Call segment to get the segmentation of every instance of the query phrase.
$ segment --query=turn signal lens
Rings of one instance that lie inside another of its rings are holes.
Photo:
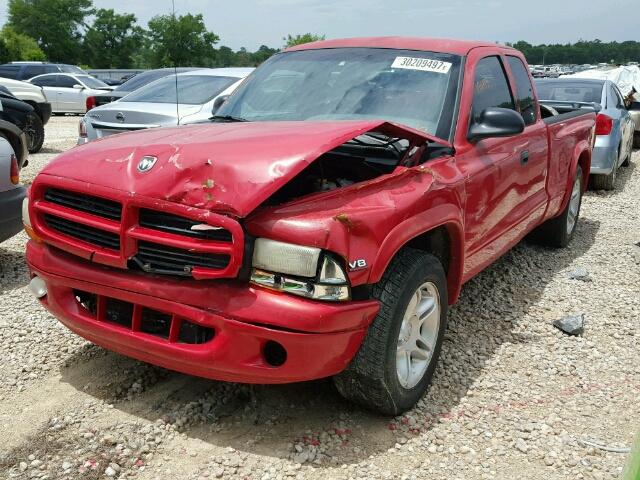
[[[19,182],[19,168],[17,158],[14,153],[11,156],[10,162],[11,160],[10,169],[10,179],[12,184],[17,185]]]
[[[607,115],[601,113],[596,116],[596,135],[608,135],[611,133],[613,126],[613,119]]]

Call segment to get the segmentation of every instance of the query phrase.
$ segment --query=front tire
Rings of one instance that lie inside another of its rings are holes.
[[[380,311],[372,323],[358,352],[347,369],[333,379],[339,392],[346,398],[367,408],[386,414],[397,415],[413,407],[425,393],[435,370],[445,332],[448,302],[445,272],[439,260],[432,255],[410,248],[405,248],[399,252],[392,261],[380,282],[373,287],[372,296],[380,301]]]

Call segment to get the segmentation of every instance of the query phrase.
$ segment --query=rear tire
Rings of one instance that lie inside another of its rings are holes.
[[[43,146],[45,134],[44,127],[41,118],[35,113],[28,114],[28,116],[26,125],[24,131],[27,137],[28,153],[37,153]]]
[[[609,175],[592,175],[592,185],[595,190],[601,190],[610,191],[614,190],[617,177],[617,167],[615,167]]]
[[[413,407],[425,393],[435,370],[442,344],[446,325],[448,301],[445,272],[439,260],[432,255],[406,247],[395,256],[380,282],[373,287],[372,296],[380,301],[380,311],[370,326],[358,352],[348,367],[333,379],[338,390],[344,397],[369,409],[385,414],[396,415]]]
[[[535,230],[532,236],[537,242],[551,247],[562,248],[566,247],[570,242],[574,235],[578,223],[582,197],[582,192],[583,176],[581,167],[578,165],[572,186],[569,200],[563,212],[558,216],[547,221]]]
[[[640,149],[640,132],[634,132],[633,147],[637,149]]]

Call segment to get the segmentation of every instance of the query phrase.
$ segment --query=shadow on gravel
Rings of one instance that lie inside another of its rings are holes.
[[[273,457],[291,458],[294,441],[303,449],[313,447],[323,453],[317,467],[362,461],[393,446],[398,441],[429,430],[440,417],[449,415],[467,393],[502,344],[536,341],[515,332],[515,326],[537,303],[550,280],[584,254],[594,242],[600,223],[582,219],[570,248],[553,250],[523,242],[465,286],[459,302],[451,310],[448,330],[441,358],[433,384],[420,404],[405,417],[397,419],[385,418],[362,410],[342,400],[329,380],[279,386],[250,386],[204,380],[163,370],[90,346],[78,353],[62,370],[63,380],[79,390],[114,404],[114,408],[150,421],[164,420],[173,423],[189,436],[216,445]]]
[[[42,154],[57,154],[61,153],[66,150],[64,150],[59,148],[44,147],[37,153]]]
[[[0,247],[0,292],[4,291],[13,290],[25,286],[29,282],[28,272],[25,259],[23,252],[18,252],[10,250],[6,250]]]

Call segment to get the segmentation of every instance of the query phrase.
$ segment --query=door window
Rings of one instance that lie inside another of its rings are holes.
[[[73,88],[73,86],[81,83],[72,77],[67,75],[57,75],[57,83],[58,87],[69,88]]]
[[[478,120],[480,114],[484,109],[492,107],[508,108],[515,110],[515,107],[506,76],[500,59],[496,56],[482,58],[476,66],[474,88],[474,93],[472,107],[472,121]]]
[[[31,66],[26,66],[24,69],[23,74],[23,78],[29,79],[29,78],[46,73],[45,67],[42,65],[35,65]]]
[[[536,111],[533,90],[528,72],[520,58],[513,56],[507,56],[508,63],[516,83],[516,99],[521,115],[522,115],[526,125],[530,125],[536,122]]]

